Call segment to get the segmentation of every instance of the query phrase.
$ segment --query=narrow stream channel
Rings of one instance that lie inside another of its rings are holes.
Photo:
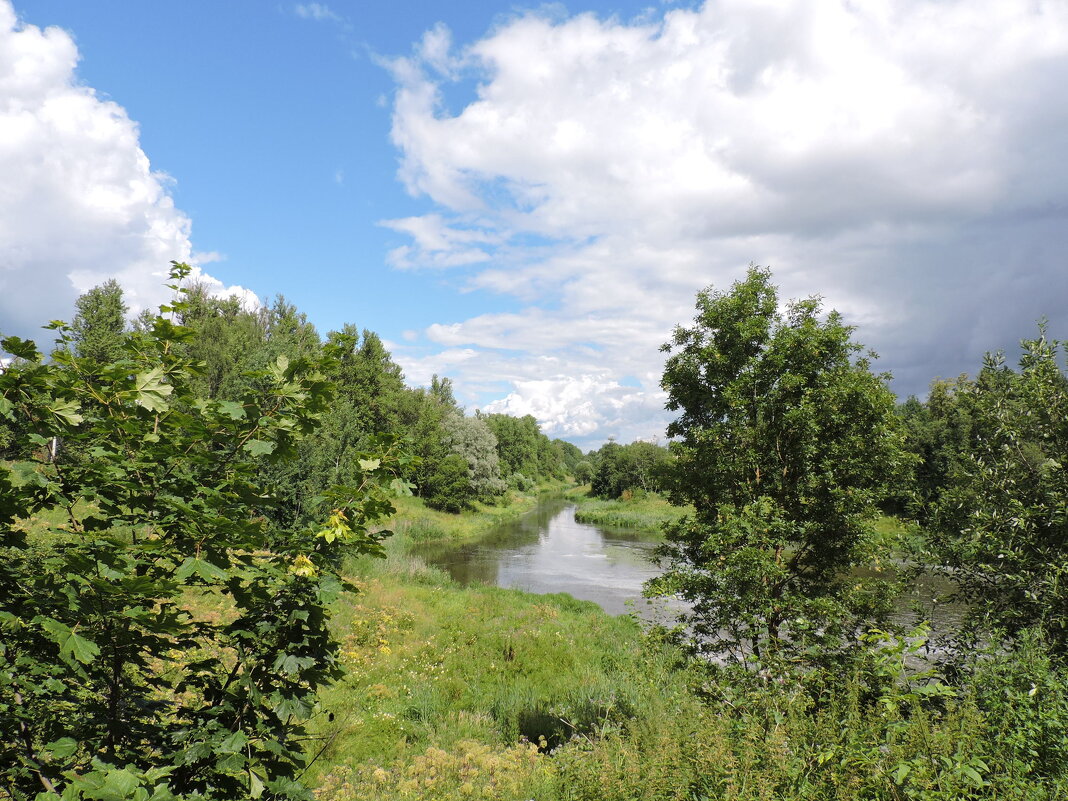
[[[531,513],[496,528],[479,541],[458,546],[433,543],[419,544],[412,552],[445,571],[462,584],[482,583],[540,593],[567,593],[576,598],[595,602],[611,614],[623,614],[635,609],[644,620],[670,623],[682,603],[671,599],[643,600],[641,593],[644,582],[660,572],[650,559],[657,541],[638,532],[580,523],[575,520],[575,505],[562,499],[544,499]],[[943,577],[924,574],[898,600],[895,622],[911,625],[916,619],[913,607],[918,604],[925,609],[934,629],[955,627],[959,622],[961,609],[937,601],[953,588]]]

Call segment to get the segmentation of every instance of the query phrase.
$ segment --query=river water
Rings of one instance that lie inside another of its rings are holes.
[[[681,602],[671,599],[643,600],[641,593],[643,583],[660,572],[650,559],[656,542],[638,532],[580,523],[575,520],[576,506],[561,499],[545,499],[529,514],[499,526],[478,541],[457,546],[429,543],[418,545],[413,552],[431,564],[444,569],[461,584],[482,583],[540,593],[567,593],[576,598],[595,602],[612,615],[635,611],[645,620],[668,623],[682,607]],[[940,597],[952,590],[952,585],[940,576],[922,575],[898,601],[895,622],[910,624],[916,620],[915,605],[923,607],[935,630],[951,628],[959,622],[960,608],[938,602]]]

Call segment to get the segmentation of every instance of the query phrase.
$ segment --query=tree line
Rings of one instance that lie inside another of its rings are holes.
[[[382,438],[402,441],[410,458],[400,474],[431,507],[458,513],[476,501],[493,502],[510,488],[528,490],[543,480],[564,478],[582,456],[574,444],[544,436],[533,416],[515,417],[499,413],[467,415],[455,398],[450,378],[434,376],[429,387],[411,388],[377,333],[348,324],[322,337],[305,315],[280,295],[264,307],[248,308],[236,297],[215,297],[203,283],[186,286],[174,321],[191,332],[180,348],[196,366],[191,390],[204,399],[232,401],[256,386],[256,374],[283,356],[291,360],[318,358],[327,348],[337,354],[326,378],[336,386],[335,398],[324,412],[318,435],[301,444],[297,459],[283,467],[266,468],[265,477],[285,495],[287,511],[303,519],[309,512],[308,504],[323,488],[348,480],[356,469],[355,455]],[[66,348],[79,358],[103,364],[119,358],[127,330],[148,331],[154,316],[147,312],[130,325],[121,287],[113,279],[79,296]],[[0,422],[0,458],[16,458],[19,439],[11,423]]]

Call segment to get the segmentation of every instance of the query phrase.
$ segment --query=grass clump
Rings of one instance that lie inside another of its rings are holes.
[[[322,705],[334,718],[321,721],[318,733],[326,747],[312,769],[319,798],[334,801],[352,798],[556,798],[557,770],[547,755],[578,739],[592,741],[621,730],[669,684],[682,682],[649,666],[665,658],[644,647],[638,623],[627,617],[610,617],[594,604],[563,595],[542,596],[487,586],[461,587],[437,571],[420,571],[415,562],[392,556],[383,561],[357,559],[349,566],[359,593],[346,595],[335,607],[333,624],[342,644],[341,658],[348,675],[323,694]],[[664,681],[650,682],[650,675],[660,675]]]
[[[585,485],[567,493],[567,497],[578,505],[576,516],[577,522],[620,528],[628,528],[650,533],[659,533],[665,524],[676,522],[685,515],[693,512],[692,507],[673,505],[661,495],[637,491],[625,491],[622,497],[615,499],[598,498],[589,494],[589,486]]]

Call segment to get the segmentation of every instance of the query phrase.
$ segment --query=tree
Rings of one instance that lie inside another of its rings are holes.
[[[696,514],[666,528],[666,544],[658,551],[667,571],[649,585],[654,594],[678,593],[693,605],[687,619],[700,650],[741,660],[800,654],[807,646],[846,642],[865,619],[887,612],[890,592],[885,582],[855,578],[850,570],[871,564],[874,505],[909,464],[893,396],[882,377],[872,375],[867,358],[836,311],[821,317],[821,303],[816,297],[790,303],[783,314],[768,270],[754,267],[728,292],[707,290],[698,294],[694,327],[677,327],[671,340],[662,384],[668,395],[667,407],[681,414],[668,428],[676,461],[671,478],[673,501],[693,503]]]
[[[1068,407],[1068,380],[1060,365],[1061,343],[1047,339],[1044,324],[1037,338],[1023,341],[1018,372],[1008,367],[1001,354],[988,355],[976,381],[962,390],[970,410],[971,448],[956,462],[933,515],[931,536],[935,560],[959,587],[959,593],[968,606],[966,635],[989,635],[992,630],[1016,638],[1029,628],[1040,628],[1046,642],[1061,657],[1068,655]]]
[[[77,313],[72,323],[71,330],[74,347],[78,356],[98,362],[107,362],[117,357],[126,325],[126,316],[128,309],[123,300],[122,288],[113,278],[90,290],[79,297],[76,302]]]
[[[302,786],[304,723],[316,710],[316,690],[339,675],[337,645],[329,630],[327,605],[342,587],[337,572],[344,549],[380,553],[378,521],[394,512],[387,491],[392,454],[366,454],[356,482],[327,492],[329,522],[293,531],[288,540],[271,543],[264,513],[274,500],[257,482],[257,460],[291,460],[332,398],[322,359],[276,359],[237,400],[205,399],[192,393],[197,366],[184,351],[195,332],[157,316],[149,331],[124,334],[116,361],[103,362],[71,353],[69,330],[59,326],[61,346],[48,363],[30,341],[7,337],[1,345],[20,360],[0,374],[0,417],[17,420],[36,451],[30,460],[0,466],[0,786],[9,798],[123,798],[168,799],[311,798]],[[70,445],[56,459],[44,446],[56,436]],[[177,264],[173,277],[184,278],[189,268]]]
[[[280,354],[269,355],[267,343],[267,311],[245,308],[236,296],[224,299],[211,296],[209,287],[203,283],[195,283],[186,290],[179,316],[180,322],[195,333],[185,345],[190,358],[200,363],[193,390],[208,398],[234,400],[250,388],[250,372],[261,370]],[[295,357],[296,353],[286,354]]]
[[[926,525],[952,474],[971,451],[973,421],[971,416],[972,382],[963,374],[954,382],[936,380],[932,382],[926,402],[922,403],[913,396],[897,407],[905,426],[907,449],[916,456],[914,478],[900,497],[889,499],[891,511],[907,513]]]
[[[475,498],[486,499],[502,494],[506,488],[505,482],[501,479],[496,439],[483,419],[475,417],[468,417],[455,410],[447,413],[443,420],[444,440],[451,452],[463,458],[467,466],[467,476],[471,493]]]
[[[432,508],[448,512],[458,513],[468,506],[473,493],[468,475],[468,467],[465,459],[457,453],[450,453],[435,462],[423,490],[427,505]]]
[[[541,473],[539,459],[539,438],[543,437],[533,416],[529,415],[519,418],[504,414],[496,413],[482,416],[497,439],[501,472],[510,477],[518,473],[535,480]]]
[[[331,332],[327,341],[344,346],[344,355],[340,360],[336,379],[342,395],[352,404],[360,429],[369,434],[401,434],[400,414],[404,394],[411,392],[404,386],[402,370],[393,361],[377,334],[366,329],[362,333],[362,343],[355,326],[346,325],[341,332]]]
[[[592,479],[591,493],[610,498],[619,498],[626,490],[639,490],[645,492],[654,492],[660,490],[669,456],[668,449],[654,443],[638,441],[625,445],[609,441],[599,452],[597,467]]]
[[[574,479],[580,484],[585,484],[590,482],[594,475],[594,469],[593,464],[589,461],[584,459],[577,462],[573,468]]]

